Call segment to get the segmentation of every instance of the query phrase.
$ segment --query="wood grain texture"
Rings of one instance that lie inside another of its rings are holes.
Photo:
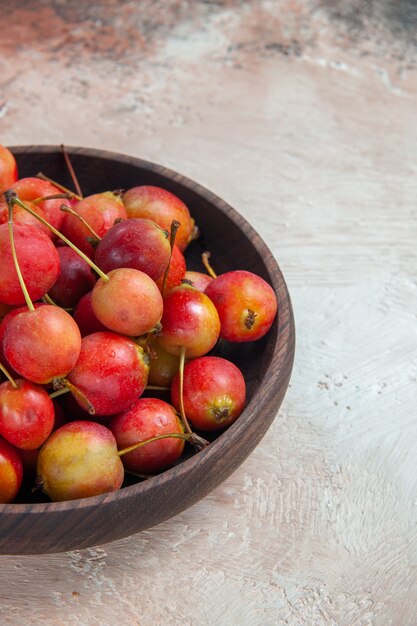
[[[417,543],[416,418],[416,185],[417,172],[415,2],[335,0],[187,2],[149,3],[86,3],[4,2],[10,17],[0,36],[0,126],[2,143],[87,145],[142,157],[172,167],[216,192],[252,223],[278,259],[291,292],[297,326],[297,350],[291,385],[278,416],[261,443],[233,475],[189,510],[139,535],[98,548],[41,557],[1,557],[0,622],[12,626],[32,623],[94,626],[116,622],[124,625],[299,626],[415,626]]]

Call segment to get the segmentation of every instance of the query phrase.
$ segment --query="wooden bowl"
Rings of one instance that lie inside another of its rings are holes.
[[[211,250],[213,263],[218,273],[234,269],[244,269],[257,273],[272,285],[278,297],[279,313],[269,333],[261,341],[244,344],[222,344],[217,353],[234,361],[242,369],[247,385],[247,404],[243,413],[231,427],[215,436],[207,448],[196,454],[192,454],[173,468],[146,480],[109,494],[78,500],[56,503],[45,501],[0,505],[0,554],[28,554],[51,553],[83,548],[112,541],[151,527],[179,513],[202,498],[231,474],[258,444],[273,420],[286,392],[293,364],[295,333],[290,298],[281,272],[275,260],[261,238],[237,212],[213,194],[192,181],[164,167],[135,158],[112,153],[81,148],[67,148],[85,195],[111,189],[125,189],[142,184],[161,186],[177,195],[187,204],[203,235],[187,252],[188,269],[202,269],[200,258],[202,250]],[[33,176],[40,171],[67,186],[72,187],[61,151],[57,146],[26,146],[11,148],[17,160],[20,177]]]

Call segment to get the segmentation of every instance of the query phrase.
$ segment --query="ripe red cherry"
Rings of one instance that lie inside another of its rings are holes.
[[[169,234],[152,221],[147,219],[133,218],[117,223],[111,227],[103,237],[96,250],[95,261],[102,271],[107,273],[114,269],[124,267],[140,270],[156,281],[164,272],[169,261],[170,253]]]
[[[60,261],[58,253],[50,239],[39,228],[32,226],[15,224],[13,229],[16,251],[23,277],[31,299],[36,300],[42,297],[54,284],[60,272]],[[3,223],[0,227],[0,302],[13,305],[25,304],[25,299],[14,264],[11,249],[8,225]]]
[[[100,277],[92,292],[92,306],[97,319],[108,328],[116,332],[130,336],[138,336],[148,333],[160,322],[163,308],[163,301],[159,289],[151,278],[141,271],[129,268],[120,268],[109,272],[107,281]]]
[[[18,173],[15,159],[13,155],[7,148],[0,144],[0,192],[7,189],[11,187],[13,183],[17,180]]]
[[[270,285],[260,277],[248,271],[236,270],[218,276],[206,287],[205,294],[213,301],[219,314],[221,325],[220,337],[232,342],[244,342],[257,340],[264,336],[271,327],[277,311],[277,300],[274,292]]]
[[[48,305],[35,305],[35,310],[31,311],[25,307],[12,310],[4,319],[2,323],[2,346],[4,354],[11,367],[23,377],[38,384],[46,384],[57,378],[65,377],[74,366],[78,358],[81,347],[81,336],[77,325],[70,315],[59,307]]]
[[[105,192],[103,193],[95,194],[85,198],[73,206],[73,210],[79,214],[95,232],[99,237],[103,237],[106,232],[112,227],[116,219],[127,219],[126,210],[120,197],[112,192]],[[86,239],[93,236],[89,230],[76,216],[69,214],[65,214],[65,218],[61,230],[62,234],[64,235],[82,251],[93,259],[95,252],[93,247]]]
[[[141,398],[125,412],[119,414],[113,418],[109,425],[116,439],[119,450],[157,436],[174,433],[183,433],[183,428],[173,406],[161,400],[153,398]],[[125,467],[136,472],[152,473],[161,471],[170,467],[180,458],[184,447],[184,440],[176,438],[166,438],[158,441],[152,442],[122,456],[122,460]]]
[[[123,197],[127,213],[129,218],[146,218],[152,220],[161,226],[165,230],[170,231],[172,221],[175,220],[180,223],[176,238],[176,243],[182,252],[185,249],[192,237],[194,225],[194,221],[190,216],[188,208],[178,197],[166,190],[155,186],[139,186],[126,191]]]
[[[97,415],[110,415],[126,410],[143,392],[147,382],[149,367],[149,360],[142,348],[126,337],[110,332],[99,332],[87,336],[82,339],[82,344],[79,358],[74,368],[67,377],[70,383],[83,393],[93,407]]]
[[[73,312],[73,317],[79,328],[82,337],[86,336],[93,333],[108,330],[97,318],[93,310],[91,302],[92,296],[92,292],[88,292],[80,299]],[[0,331],[0,337],[1,335],[1,329]]]
[[[231,361],[218,357],[206,356],[189,361],[184,368],[184,383],[183,392],[185,412],[189,421],[198,429],[209,431],[221,429],[233,423],[243,410],[246,396],[246,388],[243,376],[239,369]],[[176,408],[180,410],[179,383],[179,377],[177,373],[172,383],[171,390],[171,400]]]
[[[5,439],[18,448],[32,450],[41,446],[52,431],[54,424],[54,405],[47,392],[41,387],[23,379],[16,379],[13,384],[7,381],[0,385],[0,433]]]
[[[22,482],[23,474],[23,468],[21,459],[17,450],[9,443],[1,438],[0,439],[0,503],[8,503],[13,501],[19,490]]]
[[[70,308],[75,306],[83,295],[91,290],[95,286],[96,278],[90,266],[72,249],[66,246],[57,248],[61,263],[61,271],[56,281],[48,293],[54,302],[60,306],[66,308]]]
[[[212,349],[216,343],[220,332],[220,322],[215,306],[207,296],[188,285],[183,285],[173,289],[166,297],[164,301],[164,310],[161,322],[162,326],[162,331],[158,338],[159,344],[168,352],[175,355],[180,355],[181,348],[185,348],[185,355],[188,359],[204,355]]]
[[[180,286],[184,277],[186,270],[186,264],[184,256],[178,246],[174,244],[167,277],[164,289],[164,296],[175,287]],[[162,292],[163,280],[163,274],[156,282],[158,287]]]
[[[124,476],[123,465],[118,455],[116,441],[110,430],[104,426],[87,420],[68,423],[54,432],[41,448],[37,462],[38,486],[54,501],[63,501],[93,496],[117,490],[121,487]]]
[[[186,271],[184,276],[184,280],[199,291],[205,292],[206,287],[212,282],[213,278],[207,274],[195,271]]]
[[[29,177],[17,180],[10,188],[15,191],[22,202],[31,202],[36,199],[61,193],[60,189],[48,182],[35,177]],[[61,206],[63,202],[62,198],[42,201],[38,205],[43,212],[46,220],[60,231],[65,215],[61,210]]]

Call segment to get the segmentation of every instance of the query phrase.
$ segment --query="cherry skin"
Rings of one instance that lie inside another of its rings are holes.
[[[16,180],[18,175],[16,162],[14,157],[12,153],[4,146],[0,144],[0,192],[7,189],[11,187]]]
[[[193,236],[194,221],[190,216],[188,208],[178,197],[166,190],[158,187],[145,185],[130,189],[123,195],[123,199],[126,209],[129,218],[146,218],[152,220],[165,230],[170,231],[172,221],[175,220],[180,223],[176,238],[176,243],[183,252]]]
[[[116,332],[130,336],[139,336],[150,332],[161,320],[163,308],[163,301],[160,291],[152,279],[146,274],[138,270],[127,268],[119,268],[109,272],[107,282],[101,277],[97,282],[92,292],[92,306],[95,314],[99,321],[108,328]]]
[[[109,427],[115,436],[119,450],[157,436],[174,433],[183,434],[183,428],[174,408],[162,400],[151,398],[141,398],[126,411],[115,416],[110,422]],[[162,471],[173,465],[180,457],[184,448],[184,440],[176,438],[166,438],[158,441],[152,442],[122,456],[122,462],[127,469],[137,472],[150,473]]]
[[[148,381],[148,385],[152,385],[164,387],[169,387],[179,367],[179,360],[178,356],[170,354],[159,345],[157,338],[156,338],[149,343],[151,355],[151,360]]]
[[[51,232],[49,228],[43,224],[24,209],[18,205],[14,205],[13,210],[13,223],[22,225],[26,224],[37,227],[41,230],[51,239]],[[8,222],[9,215],[9,211],[7,203],[0,202],[0,224],[4,224]],[[36,204],[29,202],[25,203],[34,211],[43,218],[46,219],[44,211]]]
[[[174,244],[167,277],[164,289],[164,296],[175,287],[181,285],[183,279],[186,271],[186,262],[184,256],[178,246]],[[162,290],[163,282],[163,275],[155,282],[161,291]]]
[[[61,263],[61,271],[56,281],[48,293],[54,302],[60,306],[66,308],[71,308],[75,306],[84,294],[90,291],[95,286],[96,278],[91,268],[74,250],[67,246],[57,248]]]
[[[99,237],[103,237],[106,232],[113,226],[116,219],[127,219],[126,210],[120,197],[112,192],[105,192],[103,193],[95,194],[85,198],[72,207],[88,224],[96,233]],[[62,233],[83,252],[93,259],[95,252],[93,246],[86,240],[93,235],[86,226],[75,216],[70,214],[66,214],[61,230]]]
[[[184,385],[183,389],[184,407],[187,418],[196,428],[207,431],[214,431],[225,427],[233,423],[243,410],[246,396],[246,388],[243,376],[239,369],[232,362],[219,357],[206,356],[189,361],[184,368]],[[171,401],[178,410],[180,406],[179,389],[179,378],[177,373],[172,383],[171,390]]]
[[[164,300],[164,310],[161,322],[162,326],[162,331],[158,338],[158,342],[169,354],[180,355],[181,348],[185,348],[185,357],[190,358],[202,356],[211,350],[217,342],[220,330],[220,321],[215,306],[207,296],[188,285],[183,285],[173,289]]]
[[[274,320],[278,307],[276,295],[270,285],[260,277],[250,272],[242,270],[236,270],[218,276],[206,287],[205,294],[213,301],[219,314],[221,325],[220,337],[232,342],[245,342],[257,340],[264,336],[270,328]]]
[[[74,421],[63,426],[54,432],[41,448],[37,462],[38,486],[54,501],[63,501],[93,496],[118,490],[122,484],[124,476],[123,464],[118,455],[116,441],[110,430],[103,425],[90,421]]]
[[[133,218],[115,224],[109,229],[100,242],[96,250],[95,261],[102,271],[107,273],[114,269],[125,267],[136,269],[145,273],[156,281],[164,272],[170,258],[170,246],[167,232],[162,229],[154,222],[147,219]]]
[[[16,252],[22,274],[31,299],[38,300],[50,289],[57,279],[60,271],[60,261],[58,253],[51,240],[39,228],[32,226],[15,224],[13,228]],[[14,264],[12,255],[8,225],[3,223],[0,227],[0,302],[12,305],[20,305],[26,303]]]
[[[79,390],[83,393],[93,407],[96,414],[102,416],[114,414],[127,409],[143,392],[147,382],[149,367],[149,360],[143,349],[128,338],[111,332],[99,332],[87,336],[82,339],[82,344],[79,358],[75,366],[68,376],[68,380]]]
[[[19,490],[22,482],[23,474],[23,467],[21,458],[17,450],[8,442],[1,438],[0,439],[0,503],[8,503],[13,501]]]
[[[92,298],[92,292],[87,292],[78,302],[73,312],[73,317],[79,328],[82,337],[86,336],[93,333],[108,330],[97,318],[93,310],[91,302]]]
[[[79,356],[81,347],[81,336],[77,325],[70,315],[59,307],[48,305],[35,305],[35,310],[31,311],[24,306],[13,310],[3,319],[2,344],[4,355],[11,367],[23,377],[38,384],[46,384],[57,378],[65,377],[73,368]]]
[[[184,277],[184,281],[186,282],[201,292],[205,292],[206,287],[212,282],[213,278],[207,274],[195,271],[186,271]]]
[[[32,450],[40,447],[52,431],[54,424],[54,405],[47,392],[41,387],[23,379],[15,379],[15,386],[8,381],[0,385],[0,435],[16,447],[27,450]]]
[[[43,197],[60,194],[61,190],[56,187],[52,184],[48,182],[35,177],[29,177],[17,180],[10,188],[15,191],[20,199],[24,202],[31,202],[36,199]],[[48,200],[42,201],[38,205],[42,210],[46,220],[60,231],[65,215],[61,210],[61,206],[65,201],[61,198]]]

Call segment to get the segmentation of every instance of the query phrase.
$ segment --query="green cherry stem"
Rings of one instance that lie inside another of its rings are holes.
[[[96,232],[81,215],[76,212],[75,210],[68,206],[64,204],[62,204],[60,208],[63,212],[67,213],[75,217],[80,220],[83,224],[89,231],[92,235],[92,236],[100,242],[101,238]]]
[[[61,391],[64,389],[71,392],[77,400],[83,409],[91,415],[95,415],[95,409],[92,403],[88,399],[83,392],[74,385],[66,378],[57,378],[53,380],[53,386],[56,391]]]
[[[185,355],[186,349],[183,345],[180,349],[179,366],[179,388],[180,410],[180,414],[186,430],[188,434],[191,434],[192,432],[185,413],[183,398],[184,371],[185,359]]]
[[[71,195],[71,197],[77,199],[78,201],[82,200],[82,196],[75,193],[59,183],[58,183],[41,172],[40,172],[35,176],[38,178],[45,181],[50,183],[56,187],[58,189],[62,190],[62,191]]]
[[[46,292],[42,298],[42,300],[46,303],[56,307],[61,308],[67,312],[71,312],[73,309],[74,308],[70,308],[60,307]]]
[[[211,253],[207,251],[202,254],[202,262],[208,273],[213,279],[217,278],[217,274],[214,271],[209,262],[209,257],[210,259]]]
[[[184,440],[192,444],[199,449],[207,446],[208,442],[194,433],[173,433],[161,435],[156,436],[143,441],[123,449],[118,452],[119,457],[123,455],[133,451],[152,442],[164,439],[171,438],[176,438]]]
[[[11,383],[12,387],[16,389],[17,387],[17,385],[15,381],[5,367],[0,362],[0,369],[9,381]]]
[[[80,186],[69,156],[64,145],[62,143],[60,146],[63,155],[73,183],[78,195],[82,198],[83,196]]]
[[[73,199],[75,195],[71,192],[69,193],[63,193],[44,196],[43,197],[39,197],[31,201],[32,203],[36,205],[40,203],[48,200],[59,199]]]
[[[163,297],[164,294],[166,283],[170,267],[173,251],[175,241],[177,232],[180,226],[180,222],[173,220],[171,224],[170,237],[170,254],[167,266],[164,274],[161,291]]]
[[[4,194],[8,207],[8,229],[10,240],[12,256],[18,278],[28,309],[33,312],[35,309],[25,284],[21,271],[17,257],[14,238],[13,227],[13,210],[14,200],[12,199],[12,195],[9,191],[5,191]],[[35,215],[37,214],[33,212]]]
[[[23,208],[39,221],[46,226],[59,238],[76,252],[79,256],[85,260],[88,265],[106,282],[109,280],[109,277],[86,255],[61,233],[48,222],[34,211],[17,197],[17,195],[13,190],[9,190],[4,193],[6,200],[9,198],[13,206],[14,203]]]
[[[56,398],[69,392],[70,392],[70,389],[66,387],[65,388],[59,389],[49,394],[49,397],[52,399]]]

